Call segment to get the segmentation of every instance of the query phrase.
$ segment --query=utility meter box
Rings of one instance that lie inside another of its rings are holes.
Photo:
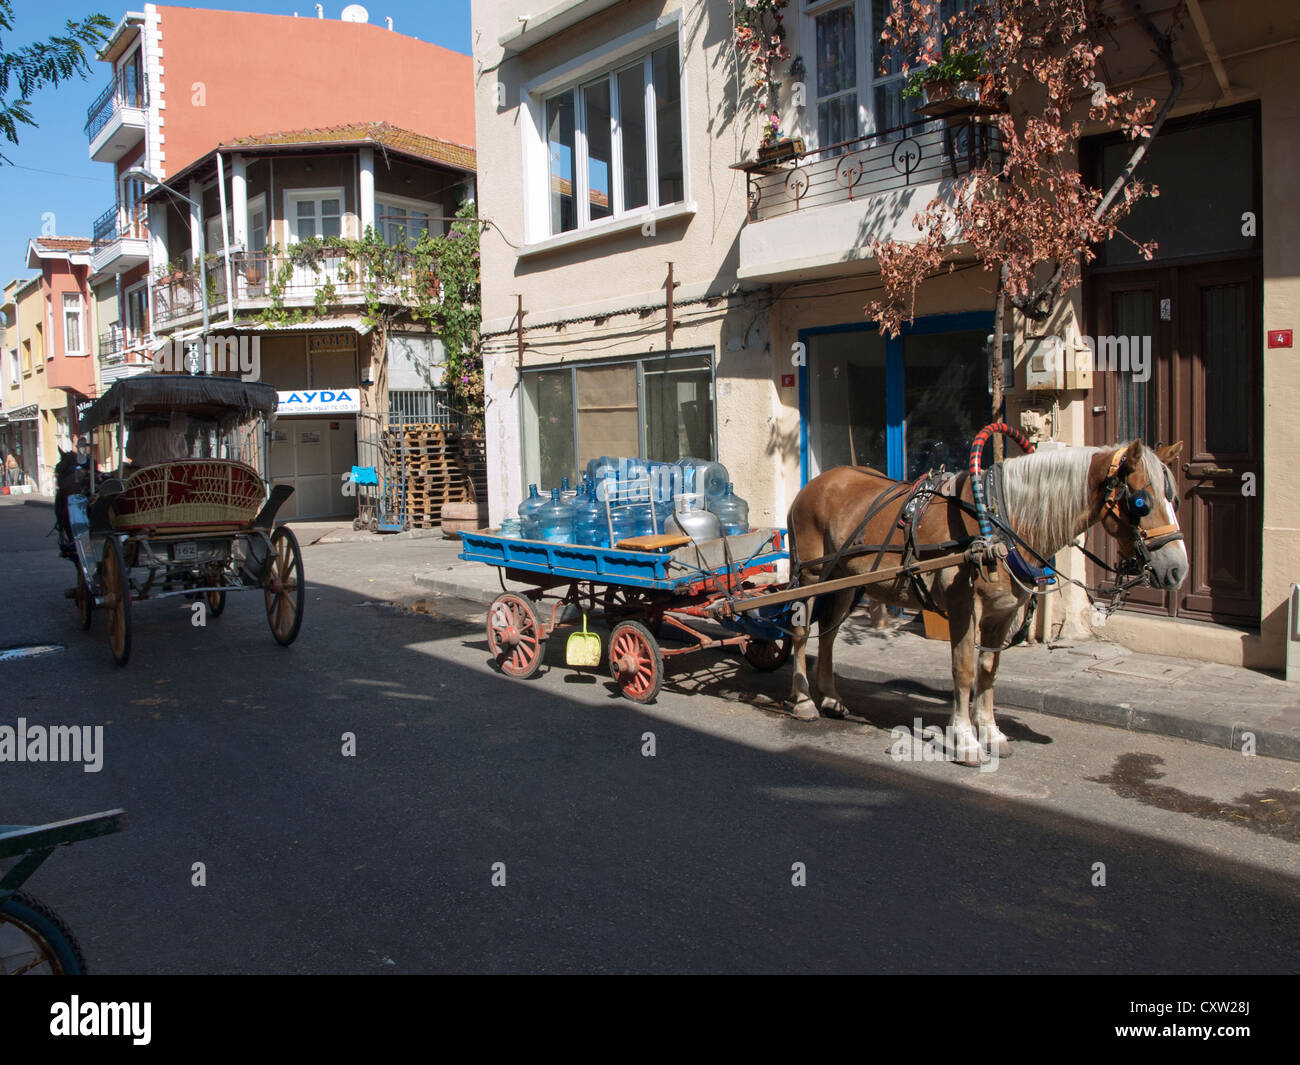
[[[1087,390],[1092,388],[1092,364],[1091,349],[1078,337],[1067,339],[1057,336],[1026,339],[1026,388],[1032,390],[1060,391],[1074,389]]]
[[[1061,337],[1053,336],[1026,339],[1026,386],[1028,390],[1061,390],[1065,389],[1065,345]]]

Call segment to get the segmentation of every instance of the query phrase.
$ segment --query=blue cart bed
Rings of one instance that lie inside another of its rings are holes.
[[[744,574],[789,558],[783,547],[784,529],[763,529],[724,539],[714,540],[661,552],[550,543],[501,536],[492,531],[484,532],[461,531],[464,548],[460,556],[461,560],[481,562],[521,574],[520,581],[530,574],[556,579],[661,591],[685,591],[705,579]]]

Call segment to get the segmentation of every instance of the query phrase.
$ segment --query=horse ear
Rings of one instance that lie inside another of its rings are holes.
[[[1161,462],[1167,465],[1171,463],[1181,453],[1183,446],[1183,442],[1181,440],[1173,444],[1167,445],[1157,448],[1157,455]]]
[[[1140,438],[1135,438],[1126,450],[1123,464],[1129,468],[1136,470],[1140,465],[1144,451],[1144,446]]]

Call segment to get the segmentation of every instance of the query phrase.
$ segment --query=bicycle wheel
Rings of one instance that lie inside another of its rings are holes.
[[[81,950],[69,928],[57,914],[44,903],[19,890],[0,903],[0,975],[85,975],[86,967]]]

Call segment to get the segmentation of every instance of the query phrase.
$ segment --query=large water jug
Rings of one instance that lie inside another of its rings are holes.
[[[568,476],[562,478],[560,493],[561,500],[572,504],[578,494],[577,490],[570,488]]]
[[[607,456],[600,457],[590,460],[586,468],[586,476],[595,483],[599,483],[609,478],[617,479],[619,470],[619,459]]]
[[[720,523],[722,535],[740,535],[749,531],[749,515],[747,502],[734,494],[734,485],[728,481],[722,494],[709,500],[709,507]]]
[[[639,535],[636,508],[628,507],[622,507],[610,510],[610,521],[612,525],[612,535],[611,546],[617,546],[620,541]]]
[[[532,540],[540,539],[536,517],[537,511],[548,501],[540,495],[536,484],[529,484],[529,495],[517,508],[520,524],[522,538]]]
[[[708,500],[722,495],[730,477],[725,467],[721,463],[695,458],[681,459],[681,464],[689,464],[694,470],[692,482],[689,487],[684,487],[684,491],[704,493]]]
[[[574,543],[574,511],[572,505],[562,500],[559,489],[552,489],[551,500],[537,510],[536,515],[538,530],[538,538],[551,543],[570,544]]]
[[[703,509],[704,497],[702,493],[681,493],[675,499],[676,509],[665,525],[665,532],[687,535],[697,542],[719,538],[722,534],[719,518],[714,514]]]
[[[609,547],[609,535],[605,507],[596,500],[594,486],[588,483],[586,489],[574,502],[574,542],[582,545],[604,547]]]

